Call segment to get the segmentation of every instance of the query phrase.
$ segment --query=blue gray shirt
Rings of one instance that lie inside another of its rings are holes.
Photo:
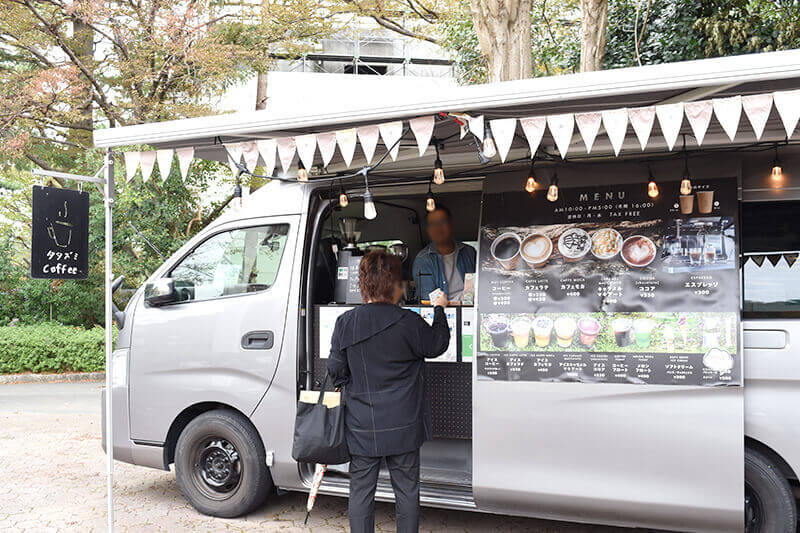
[[[416,284],[418,297],[419,300],[427,300],[430,293],[437,288],[441,288],[445,293],[449,294],[443,259],[432,242],[417,254],[412,267],[412,277]],[[456,266],[462,278],[467,273],[474,273],[476,265],[476,252],[474,248],[461,242],[455,242]]]

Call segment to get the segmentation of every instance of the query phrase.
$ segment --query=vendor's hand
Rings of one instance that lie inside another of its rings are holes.
[[[433,303],[434,306],[438,306],[447,307],[448,303],[448,299],[446,294],[442,290],[438,295]]]

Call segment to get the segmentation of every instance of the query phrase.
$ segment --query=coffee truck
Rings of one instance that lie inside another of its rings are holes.
[[[441,202],[452,210],[454,238],[479,251],[473,289],[447,309],[452,339],[445,355],[426,363],[425,380],[435,433],[421,451],[421,503],[426,506],[592,523],[692,531],[796,531],[797,511],[794,496],[800,470],[800,353],[792,336],[800,334],[800,221],[799,130],[794,129],[800,83],[800,51],[787,51],[447,89],[381,103],[312,101],[307,107],[205,117],[95,131],[97,147],[151,146],[158,150],[193,146],[195,158],[228,162],[231,145],[262,141],[257,173],[286,157],[316,137],[313,165],[279,164],[273,180],[198,233],[159,267],[117,316],[121,325],[113,357],[113,451],[119,461],[176,472],[181,493],[202,513],[230,518],[248,513],[278,491],[309,491],[314,467],[291,458],[294,418],[300,393],[321,388],[335,317],[360,302],[355,276],[360,255],[380,248],[403,257],[408,289],[403,305],[427,318],[432,314],[425,295],[414,290],[426,272],[413,272],[413,258],[426,244],[425,205]],[[348,496],[347,467],[331,465],[320,487],[321,494]],[[377,499],[394,499],[387,471],[381,471]],[[340,146],[329,154],[331,136]]]

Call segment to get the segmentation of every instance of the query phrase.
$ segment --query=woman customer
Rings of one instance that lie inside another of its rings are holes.
[[[396,501],[397,531],[403,533],[418,532],[419,514],[420,445],[431,437],[430,414],[424,392],[423,360],[441,355],[449,345],[449,329],[443,308],[448,300],[443,294],[434,303],[435,307],[433,325],[428,325],[418,314],[397,306],[402,294],[402,264],[399,258],[382,251],[373,251],[362,258],[359,269],[359,284],[364,304],[338,317],[332,337],[328,371],[335,385],[344,387],[346,420],[346,436],[351,458],[349,470],[350,477],[349,521],[352,533],[374,532],[374,498],[382,458],[387,462]]]

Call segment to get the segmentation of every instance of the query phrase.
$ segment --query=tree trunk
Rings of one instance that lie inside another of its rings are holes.
[[[266,108],[267,96],[268,72],[259,72],[257,75],[256,102],[255,107],[256,110],[262,110]]]
[[[581,26],[581,43],[580,72],[601,70],[606,46],[606,37],[608,6],[608,0],[581,0],[582,15]]]
[[[532,0],[470,0],[473,23],[478,39],[481,51],[487,59],[489,81],[494,82],[530,78],[532,74],[531,18]]]
[[[94,33],[91,27],[76,18],[73,23],[73,50],[82,63],[92,68],[94,64]],[[79,118],[75,121],[78,127],[91,129],[93,125],[93,108],[92,89],[90,83],[84,83],[79,105],[77,109]],[[84,129],[70,129],[68,135],[68,140],[88,148],[93,145],[91,132]]]

